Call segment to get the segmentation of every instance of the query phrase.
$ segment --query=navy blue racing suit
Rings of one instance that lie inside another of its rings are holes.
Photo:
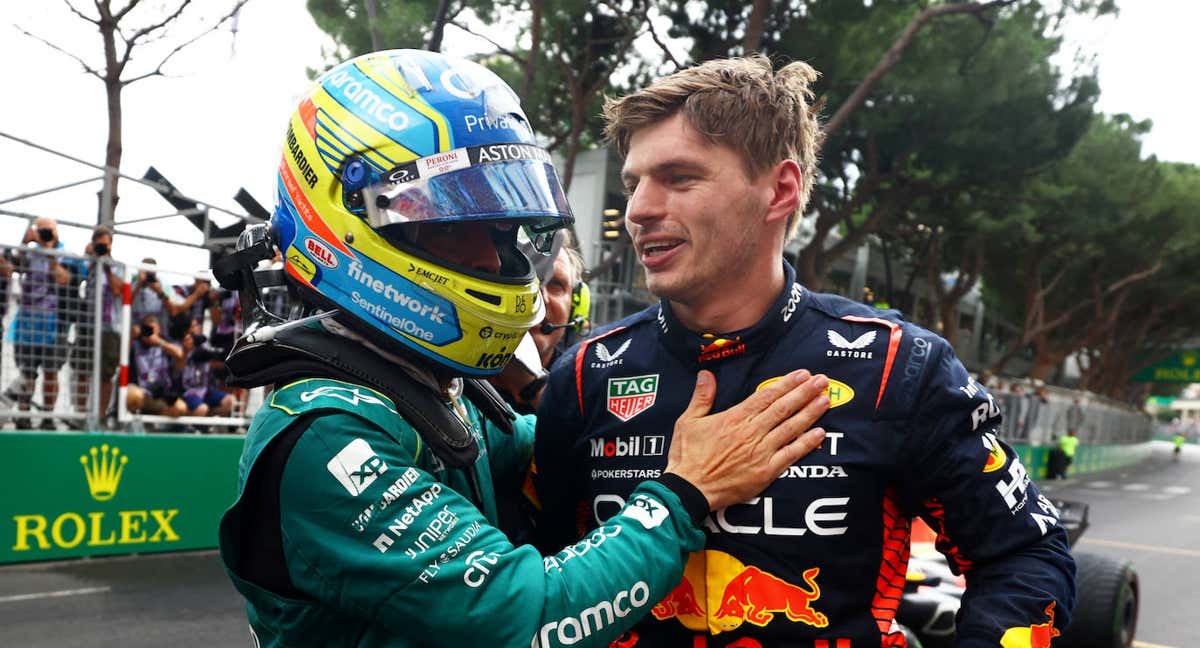
[[[615,646],[714,647],[792,646],[826,648],[905,645],[894,623],[909,556],[910,519],[919,515],[937,534],[936,546],[968,583],[958,618],[958,647],[1044,647],[1068,622],[1074,602],[1074,563],[1055,507],[1037,490],[1013,450],[997,437],[1001,415],[991,395],[969,376],[946,340],[889,312],[802,288],[789,265],[783,292],[761,320],[745,330],[709,335],[689,331],[677,321],[666,302],[633,315],[570,350],[555,364],[540,406],[536,442],[537,490],[542,508],[539,530],[548,546],[562,546],[619,512],[639,482],[664,470],[675,420],[688,405],[699,369],[714,371],[719,391],[712,411],[725,410],[773,379],[800,368],[829,376],[830,409],[817,424],[829,432],[823,446],[792,466],[757,497],[707,516],[705,549],[692,553],[680,585]]]

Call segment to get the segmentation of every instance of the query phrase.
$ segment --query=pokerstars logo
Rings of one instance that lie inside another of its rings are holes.
[[[590,453],[592,457],[597,458],[629,457],[636,456],[662,456],[666,445],[664,436],[630,436],[607,439],[601,437],[590,439]]]
[[[627,421],[648,409],[655,403],[657,393],[659,374],[621,378],[609,378],[608,386],[607,410],[613,414],[622,421]]]

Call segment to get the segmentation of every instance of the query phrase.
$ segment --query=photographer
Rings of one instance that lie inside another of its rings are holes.
[[[46,252],[64,247],[59,239],[56,220],[42,217],[36,219],[25,234],[21,244],[28,247],[15,257],[15,268],[22,276],[19,307],[14,324],[15,360],[21,375],[17,392],[18,410],[29,412],[39,367],[43,378],[43,410],[49,412],[54,410],[59,389],[58,372],[65,359],[65,337],[59,317],[61,290],[70,281],[70,271],[56,256]],[[46,430],[56,429],[52,419],[42,418],[39,428]],[[32,427],[28,417],[16,420],[17,429],[28,429]]]
[[[233,346],[234,342],[241,333],[241,310],[240,299],[235,291],[220,288],[208,292],[209,309],[213,328],[210,342],[214,348],[222,349],[226,354]]]
[[[172,313],[168,322],[168,334],[171,339],[182,340],[184,334],[190,331],[198,333],[203,330],[204,313],[208,306],[208,295],[210,294],[211,280],[207,278],[196,278],[189,292],[176,305],[176,310]],[[182,294],[182,286],[176,289]]]
[[[187,309],[173,298],[173,290],[165,289],[155,270],[140,270],[133,286],[131,308],[134,324],[131,332],[134,338],[139,336],[138,324],[145,315],[153,315],[161,322],[169,323],[176,316]],[[168,326],[165,335],[172,340],[178,340],[182,337]],[[143,264],[156,265],[156,259],[148,257],[141,260]]]
[[[120,363],[120,332],[119,325],[121,297],[125,283],[120,277],[121,273],[111,256],[113,243],[112,231],[104,225],[98,225],[93,230],[91,240],[84,253],[95,258],[86,268],[87,283],[83,296],[86,310],[76,324],[75,344],[70,363],[76,378],[75,404],[78,411],[86,411],[88,396],[91,392],[94,347],[96,343],[95,326],[95,311],[99,302],[100,310],[100,413],[102,418],[107,412],[113,388],[112,379]]]
[[[136,384],[128,385],[127,404],[129,411],[146,414],[160,414],[173,417],[183,416],[187,409],[172,378],[172,360],[183,360],[184,353],[181,347],[164,339],[160,334],[159,321],[152,315],[146,315],[139,323],[140,333],[133,343],[133,362],[131,366],[136,372]]]
[[[184,334],[181,341],[184,357],[175,359],[174,364],[178,371],[183,392],[182,397],[186,407],[186,414],[194,416],[227,416],[232,410],[234,397],[213,385],[212,369],[223,362],[223,355],[221,351],[208,345],[204,335],[188,331]]]

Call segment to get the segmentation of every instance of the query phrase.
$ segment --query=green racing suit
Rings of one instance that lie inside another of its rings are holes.
[[[237,500],[221,518],[220,555],[235,586],[244,597],[255,646],[606,646],[627,630],[678,584],[689,552],[701,548],[704,537],[696,522],[708,511],[698,510],[695,488],[671,475],[641,484],[621,512],[576,543],[545,559],[530,545],[514,547],[499,527],[498,499],[516,496],[532,454],[534,417],[518,417],[513,435],[503,433],[464,397],[447,403],[469,426],[481,449],[471,470],[447,469],[385,395],[364,386],[329,379],[302,379],[273,391],[252,421],[239,465]]]

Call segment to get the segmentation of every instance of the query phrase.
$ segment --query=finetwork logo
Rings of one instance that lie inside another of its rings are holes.
[[[852,341],[848,340],[839,333],[833,330],[827,330],[827,337],[830,344],[836,348],[827,350],[826,357],[846,357],[870,359],[874,356],[872,351],[861,351],[875,341],[877,335],[877,331],[868,331]]]
[[[107,444],[101,444],[98,454],[96,446],[91,447],[88,455],[80,455],[80,461],[84,470],[91,497],[97,501],[106,501],[111,499],[115,496],[124,468],[128,461],[128,456],[120,455],[119,449],[115,447],[110,448]]]
[[[347,490],[352,496],[358,496],[381,475],[387,472],[388,466],[375,452],[365,440],[356,437],[328,462],[327,469]]]

